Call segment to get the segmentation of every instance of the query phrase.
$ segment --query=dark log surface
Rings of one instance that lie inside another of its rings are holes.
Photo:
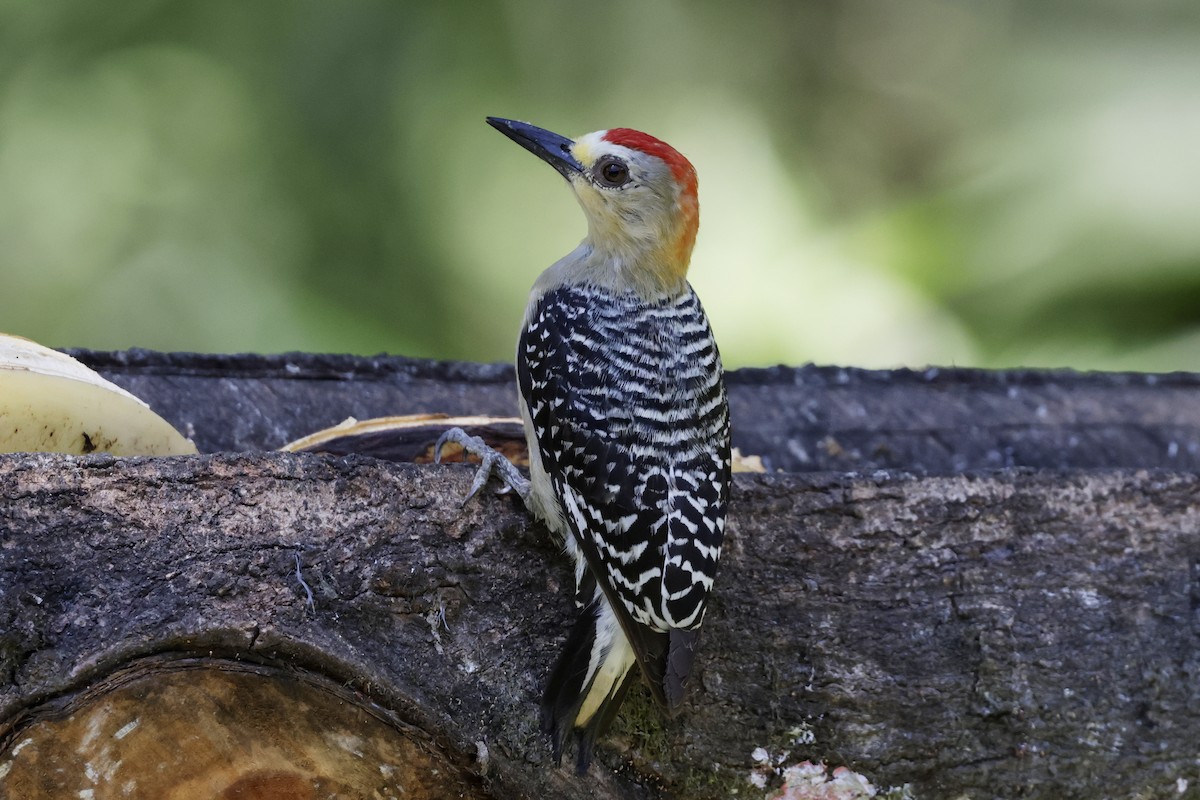
[[[1200,515],[1199,510],[1200,382],[1193,376],[866,372],[810,368],[734,373],[731,384],[739,444],[777,467],[861,470],[738,476],[727,546],[689,700],[679,720],[662,721],[643,690],[632,695],[585,781],[552,766],[535,718],[538,693],[572,617],[568,570],[553,541],[509,498],[485,496],[462,506],[471,471],[306,454],[237,453],[161,459],[0,455],[0,773],[19,731],[74,692],[141,658],[202,654],[311,671],[349,686],[434,742],[450,764],[478,776],[495,797],[695,798],[762,797],[748,782],[754,748],[853,767],[881,788],[909,784],[915,798],[1188,797],[1200,784],[1194,745],[1200,738]],[[352,416],[421,412],[511,414],[511,372],[499,367],[324,357],[206,357],[85,353],[85,359],[194,435],[202,450],[262,450]],[[908,461],[930,475],[884,469]]]
[[[1200,375],[1083,374],[1069,372],[950,370],[946,369],[879,371],[813,366],[737,370],[728,375],[735,444],[745,453],[763,455],[769,469],[789,471],[900,469],[942,474],[1020,466],[1058,468],[1158,467],[1182,470],[1200,469]],[[449,363],[383,356],[368,358],[311,354],[214,356],[133,351],[106,353],[73,350],[71,354],[144,400],[193,440],[202,452],[272,449],[344,419],[418,413],[513,416],[517,413],[515,380],[510,365]]]

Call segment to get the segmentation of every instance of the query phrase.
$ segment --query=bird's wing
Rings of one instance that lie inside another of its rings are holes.
[[[706,319],[693,293],[655,306],[630,295],[616,296],[573,286],[545,294],[531,313],[521,339],[520,381],[541,456],[576,542],[619,619],[657,700],[670,711],[681,701],[706,600],[717,567],[729,486],[729,425],[719,360]]]

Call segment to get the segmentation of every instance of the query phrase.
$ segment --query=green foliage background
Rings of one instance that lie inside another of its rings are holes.
[[[903,0],[838,2],[534,2],[530,0],[412,3],[377,0],[126,0],[104,3],[0,0],[0,329],[56,346],[213,351],[346,351],[485,360],[509,360],[527,289],[539,272],[583,237],[583,219],[557,175],[482,123],[486,114],[524,119],[569,135],[620,125],[648,130],[690,155],[701,176],[702,227],[692,273],[730,365],[810,361],[877,366],[940,364],[1200,371],[1200,3]]]

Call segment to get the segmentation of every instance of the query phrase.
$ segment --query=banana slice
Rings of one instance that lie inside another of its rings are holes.
[[[280,450],[295,452],[306,451],[326,452],[336,455],[358,454],[398,462],[429,463],[434,462],[434,448],[438,437],[449,428],[460,427],[470,434],[481,437],[488,445],[497,450],[518,466],[528,467],[528,455],[521,419],[511,417],[489,417],[485,416],[451,417],[441,412],[377,418],[360,421],[350,417],[336,426],[316,432],[286,445]],[[448,444],[442,451],[442,463],[452,463],[470,459],[457,444]]]
[[[0,333],[0,452],[53,452],[77,454],[105,452],[120,456],[190,454],[197,453],[195,446],[135,396],[105,379],[73,358],[20,337]]]

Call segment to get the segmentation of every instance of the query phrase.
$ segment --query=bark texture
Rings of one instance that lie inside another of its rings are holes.
[[[932,369],[881,371],[809,366],[738,370],[727,375],[735,445],[748,454],[761,454],[768,469],[792,472],[892,468],[943,474],[1010,467],[1067,468],[1153,467],[1182,470],[1200,470],[1200,375],[1185,373],[1162,375]],[[517,416],[515,377],[510,365],[439,362],[388,356],[373,357],[297,354],[265,356],[72,351],[73,355],[144,400],[193,440],[202,452],[272,449],[344,419],[436,412],[458,415]]]
[[[1200,786],[1194,743],[1200,740],[1200,510],[1200,478],[1165,466],[1195,458],[1200,395],[1192,376],[1050,376],[874,374],[811,369],[734,375],[735,431],[770,462],[795,466],[802,451],[856,464],[862,471],[740,475],[735,482],[727,546],[684,714],[663,721],[642,689],[633,692],[585,781],[554,767],[537,724],[536,699],[574,613],[567,592],[572,578],[555,542],[510,498],[483,495],[463,506],[471,468],[392,464],[368,458],[250,452],[157,459],[0,455],[0,797],[30,726],[62,714],[80,692],[123,670],[195,657],[301,672],[347,687],[404,736],[414,737],[466,786],[493,797],[702,798],[763,797],[747,780],[753,771],[779,781],[751,755],[761,747],[783,767],[808,760],[848,765],[882,789],[905,786],[918,798],[1186,797]],[[145,397],[177,425],[192,421],[202,450],[262,450],[346,417],[422,411],[510,413],[511,384],[502,368],[420,364],[373,379],[369,360],[297,367],[247,356],[258,377],[173,356],[109,354],[107,375]],[[1069,468],[956,471],[957,453],[977,468],[1018,431],[1031,445],[1010,452],[1066,461]],[[876,468],[899,452],[924,453],[926,474]],[[824,385],[810,405],[792,405],[814,382]],[[932,445],[918,446],[919,430],[941,430]],[[1080,440],[1060,453],[1044,442]]]

